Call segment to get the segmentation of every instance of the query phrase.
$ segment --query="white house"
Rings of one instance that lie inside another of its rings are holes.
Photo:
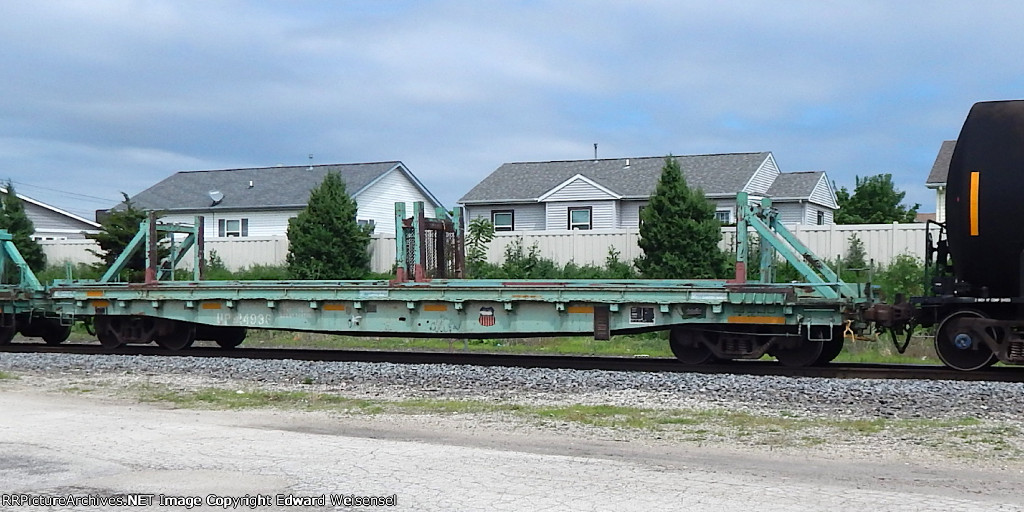
[[[639,213],[653,193],[665,162],[665,157],[642,157],[638,158],[506,163],[495,170],[458,201],[466,208],[467,219],[483,217],[491,220],[497,231],[636,228],[639,224]],[[833,212],[838,208],[834,188],[824,172],[781,173],[771,152],[682,156],[676,157],[689,187],[701,189],[716,206],[716,216],[725,224],[736,222],[736,199],[738,192],[745,191],[755,200],[771,196],[785,224],[833,224]]]
[[[61,240],[84,239],[87,233],[92,234],[98,232],[100,228],[99,224],[16,192],[17,197],[21,200],[28,218],[32,221],[35,231],[32,239],[39,240]],[[0,195],[6,196],[8,192],[7,188],[0,185]]]
[[[935,220],[938,222],[945,222],[945,198],[947,177],[950,163],[956,144],[956,140],[948,140],[942,142],[938,153],[926,181],[926,187],[936,190],[936,199]]]
[[[357,219],[362,223],[373,224],[375,234],[394,234],[394,203],[405,202],[409,212],[413,202],[424,201],[429,216],[433,216],[433,208],[443,206],[400,161],[385,162],[304,166],[293,166],[178,172],[132,197],[131,201],[136,208],[162,212],[161,221],[191,223],[197,214],[205,217],[205,238],[275,236],[286,235],[289,218],[295,217],[307,204],[311,191],[319,185],[330,171],[338,173],[346,185],[346,190],[358,205]]]

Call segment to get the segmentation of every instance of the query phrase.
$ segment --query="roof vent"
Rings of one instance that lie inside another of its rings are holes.
[[[224,198],[224,194],[218,190],[214,189],[209,191],[208,194],[212,201],[211,206],[215,206],[221,202]]]
[[[627,169],[630,167],[630,161],[627,157],[627,159],[625,159],[625,164],[624,168]]]
[[[248,184],[248,188],[253,188],[254,186],[254,181],[252,180],[250,180]]]

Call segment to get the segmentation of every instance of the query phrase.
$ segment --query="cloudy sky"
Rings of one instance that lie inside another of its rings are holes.
[[[942,140],[955,138],[970,106],[976,101],[1024,97],[1023,2],[869,1],[518,1],[189,2],[180,0],[0,1],[0,70],[0,179],[11,179],[19,192],[83,216],[116,204],[122,191],[132,195],[177,171],[261,166],[317,164],[402,160],[448,207],[502,162],[591,158],[595,142],[602,158],[760,151],[772,151],[783,171],[825,170],[839,186],[853,187],[854,177],[888,172],[922,211],[934,211],[933,194],[922,186]]]

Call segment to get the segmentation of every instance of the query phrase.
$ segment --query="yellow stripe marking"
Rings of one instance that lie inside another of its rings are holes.
[[[104,291],[87,291],[86,294],[87,297],[100,297],[104,295]]]
[[[757,324],[785,324],[785,317],[777,316],[731,316],[726,320],[730,323]]]
[[[328,311],[345,311],[345,308],[346,309],[344,304],[326,304],[323,306],[323,310]]]
[[[581,314],[593,314],[594,310],[593,306],[571,306],[567,308],[568,313]]]
[[[203,302],[201,306],[202,309],[209,310],[221,309],[222,308],[222,304],[218,302]]]
[[[444,304],[426,304],[423,306],[423,310],[426,311],[439,312],[448,310],[448,306]]]
[[[971,173],[970,184],[969,212],[970,218],[970,236],[979,236],[979,187],[980,173],[976,171]]]

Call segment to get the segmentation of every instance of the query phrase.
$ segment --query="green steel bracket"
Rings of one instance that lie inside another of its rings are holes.
[[[754,229],[760,237],[761,253],[761,282],[767,282],[774,272],[774,252],[780,253],[824,298],[855,298],[859,296],[856,287],[842,281],[835,272],[792,234],[778,219],[778,212],[773,208],[769,198],[763,198],[760,205],[749,203],[747,192],[740,192],[737,197],[737,279],[739,279],[741,261],[745,262],[748,249],[747,231],[749,227]]]
[[[11,261],[20,273],[19,288],[29,291],[43,291],[43,287],[13,242],[13,237],[7,230],[0,230],[0,246],[2,246],[2,250],[0,250],[0,281],[3,281],[3,274],[7,261]]]
[[[146,284],[153,284],[168,276],[173,276],[173,270],[191,248],[195,247],[193,262],[193,280],[198,281],[203,279],[205,272],[205,261],[203,252],[203,216],[196,217],[194,225],[172,224],[157,224],[155,212],[149,212],[146,220],[142,221],[136,234],[115,261],[97,282],[104,283],[114,282],[116,277],[124,270],[132,256],[141,250],[146,250]],[[162,263],[158,261],[158,245],[162,234],[171,234],[171,256]],[[177,233],[186,233],[186,237],[178,246],[173,243],[173,235]]]
[[[173,279],[174,275],[174,270],[191,248],[197,248],[193,253],[193,280],[202,280],[205,274],[204,243],[204,217],[197,216],[193,227],[174,224],[157,225],[157,231],[172,233],[187,233],[186,238],[180,244],[175,244],[173,235],[170,239],[171,247],[171,255],[167,266],[161,265],[157,273],[157,280],[162,280],[169,276]]]
[[[396,246],[396,275],[395,282],[426,282],[433,278],[464,278],[464,240],[461,208],[457,208],[452,214],[440,207],[434,209],[434,218],[425,217],[424,202],[414,202],[411,216],[406,217],[406,205],[400,202],[395,204]],[[454,234],[454,246],[448,247],[448,233]],[[432,238],[433,244],[427,244]]]

